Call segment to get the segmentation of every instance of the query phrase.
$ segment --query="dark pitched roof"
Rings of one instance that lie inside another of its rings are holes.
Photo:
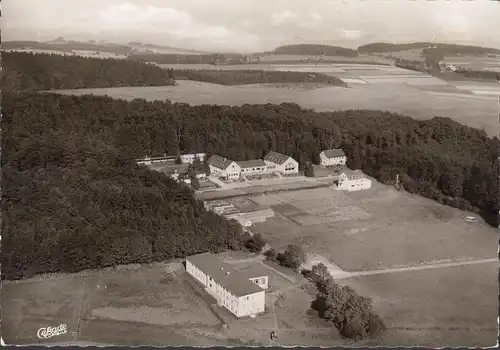
[[[207,163],[210,165],[223,170],[227,169],[233,162],[233,161],[223,157],[216,155],[212,155],[209,159]]]
[[[347,177],[350,180],[363,178],[365,177],[363,172],[360,170],[348,170],[343,172]]]
[[[254,160],[240,161],[236,163],[243,169],[244,168],[261,167],[265,166],[265,162],[261,159],[256,159]]]
[[[341,149],[331,149],[329,150],[325,150],[321,153],[324,153],[327,158],[344,157],[346,156],[343,150]]]
[[[272,151],[270,151],[264,158],[265,161],[267,161],[280,165],[287,161],[290,157],[286,155]]]
[[[199,269],[212,278],[219,284],[236,296],[239,297],[263,291],[264,290],[248,279],[248,278],[245,274],[240,272],[224,262],[211,253],[207,252],[187,257],[186,260],[193,264]]]

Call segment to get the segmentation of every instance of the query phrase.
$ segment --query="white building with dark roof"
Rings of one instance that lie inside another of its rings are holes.
[[[265,311],[265,291],[268,287],[268,278],[267,274],[263,269],[255,268],[251,268],[244,270],[237,270],[230,265],[225,263],[214,255],[208,252],[191,256],[186,258],[186,271],[204,286],[207,293],[214,297],[219,305],[223,306],[238,317],[254,315],[261,313]]]
[[[328,166],[345,165],[347,159],[345,154],[343,150],[341,149],[330,149],[328,150],[323,150],[320,154],[320,165],[323,166]]]
[[[278,171],[284,174],[293,174],[298,173],[299,169],[299,165],[297,161],[291,157],[283,154],[271,151],[264,156],[264,161],[269,170]]]
[[[338,189],[341,190],[352,191],[365,190],[370,189],[372,184],[370,179],[366,178],[361,170],[348,170],[350,171],[345,171],[339,176],[338,185]]]
[[[207,163],[209,167],[210,171],[212,175],[224,178],[230,180],[234,180],[239,179],[241,172],[241,167],[235,162],[226,158],[217,155],[213,155],[208,159]]]
[[[182,164],[193,164],[194,160],[197,158],[201,161],[199,162],[204,162],[206,157],[206,153],[195,153],[193,154],[186,154],[180,155],[180,157]]]
[[[240,161],[236,162],[241,169],[241,174],[245,175],[249,175],[262,174],[266,172],[267,172],[267,167],[263,159],[255,159],[254,160]]]

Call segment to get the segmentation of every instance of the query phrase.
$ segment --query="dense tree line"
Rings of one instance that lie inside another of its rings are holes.
[[[227,85],[259,84],[270,83],[323,83],[327,85],[338,86],[348,86],[343,81],[338,78],[318,73],[295,72],[287,71],[272,71],[250,70],[175,70],[171,69],[170,75],[174,76],[178,80],[190,80],[207,82],[216,84]]]
[[[15,90],[30,90],[34,91],[58,89],[98,88],[132,86],[158,86],[175,84],[174,79],[169,75],[169,71],[164,70],[154,65],[124,60],[89,58],[77,56],[66,56],[55,54],[36,54],[20,52],[3,52],[2,57],[3,70],[2,87],[4,91]]]
[[[6,50],[27,49],[58,51],[69,53],[75,50],[113,53],[117,55],[129,55],[135,53],[134,49],[125,45],[111,44],[106,45],[87,42],[70,41],[59,43],[46,42],[28,41],[6,41],[2,43],[2,49]]]
[[[461,75],[467,78],[469,78],[483,80],[500,81],[500,74],[499,72],[491,71],[473,70],[465,69],[458,69],[453,73]]]
[[[195,199],[190,188],[176,183],[164,174],[136,165],[120,146],[120,133],[129,131],[135,117],[148,115],[144,109],[139,115],[132,107],[130,120],[126,115],[118,119],[125,124],[120,127],[113,115],[108,114],[111,101],[86,97],[74,99],[36,93],[4,93],[3,97],[2,138],[2,248],[2,277],[10,279],[28,277],[34,274],[57,271],[70,272],[119,264],[148,262],[174,258],[208,250],[217,251],[240,248],[245,244],[240,225],[205,210],[202,202]]]
[[[367,54],[376,53],[385,53],[405,51],[409,50],[422,49],[427,48],[433,44],[429,42],[422,42],[408,43],[398,44],[382,42],[377,43],[371,43],[359,46],[357,49],[359,53]]]
[[[390,43],[371,43],[358,47],[358,53],[384,53],[395,52],[418,49],[437,50],[444,56],[454,56],[459,54],[470,55],[500,54],[500,49],[477,46],[453,44],[422,42],[415,42],[413,43],[396,44]]]
[[[395,66],[400,68],[421,72],[425,72],[426,70],[426,66],[424,61],[413,60],[409,60],[397,58],[395,62]]]
[[[358,340],[365,338],[374,336],[385,330],[385,326],[382,320],[374,310],[372,299],[358,295],[355,290],[348,286],[341,286],[336,283],[330,274],[327,268],[324,264],[320,263],[313,266],[311,270],[302,270],[303,275],[313,283],[317,291],[316,299],[311,303],[311,307],[317,311],[321,317],[333,323],[341,335],[347,338]]]
[[[290,55],[314,55],[335,56],[354,57],[358,57],[359,55],[357,50],[350,49],[336,46],[325,45],[309,44],[299,44],[295,45],[287,45],[278,47],[274,50],[273,54]]]
[[[176,183],[165,176],[135,165],[134,159],[147,155],[156,156],[186,152],[216,153],[235,160],[261,158],[270,150],[289,154],[302,164],[316,160],[321,149],[343,147],[348,157],[348,167],[361,169],[382,182],[393,182],[396,174],[401,174],[405,190],[463,209],[476,209],[488,218],[496,218],[498,195],[496,155],[500,145],[497,139],[489,139],[485,132],[462,125],[447,118],[435,118],[423,121],[379,111],[347,111],[318,113],[290,103],[234,107],[211,105],[194,106],[166,101],[149,102],[139,99],[127,101],[95,96],[65,96],[54,94],[28,92],[3,94],[2,143],[3,272],[10,279],[47,271],[73,271],[116,264],[168,259],[206,250],[235,249],[241,244],[241,228],[203,209],[203,204],[194,199],[191,190]]]
[[[231,62],[234,63],[246,62],[247,58],[245,55],[235,54],[171,54],[149,53],[143,54],[136,54],[128,56],[127,60],[139,62],[153,62],[159,64],[209,64],[211,65],[227,63]]]

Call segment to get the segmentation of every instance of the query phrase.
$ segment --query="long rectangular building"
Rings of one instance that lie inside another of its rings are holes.
[[[256,267],[250,268],[242,271],[234,269],[231,265],[225,263],[211,253],[206,252],[186,258],[186,271],[204,286],[206,291],[216,299],[218,304],[224,307],[238,317],[254,315],[261,313],[265,311],[265,290],[268,286],[268,277],[265,271]]]

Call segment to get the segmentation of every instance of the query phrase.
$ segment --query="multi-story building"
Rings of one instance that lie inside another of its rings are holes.
[[[371,187],[371,180],[365,177],[361,170],[355,170],[353,171],[346,171],[342,173],[339,177],[338,184],[338,189],[341,190],[354,191],[370,189]]]
[[[323,150],[320,154],[320,165],[323,166],[328,166],[345,165],[347,159],[345,154],[343,150],[341,149],[331,149],[329,150]]]
[[[264,156],[264,161],[268,167],[274,171],[278,171],[284,174],[294,174],[298,173],[299,169],[299,165],[297,161],[290,156],[279,153],[271,151]]]
[[[214,255],[208,252],[191,256],[186,258],[186,271],[205,287],[205,290],[216,299],[218,304],[224,307],[238,317],[256,315],[265,311],[265,291],[268,287],[268,277],[264,270],[256,268],[252,268],[242,271],[234,269],[231,265],[225,263]]]
[[[210,171],[212,175],[224,178],[230,180],[235,180],[239,179],[241,171],[241,167],[235,162],[226,158],[216,155],[212,155],[208,160],[208,164]]]
[[[262,159],[253,159],[255,160],[239,161],[237,163],[241,169],[241,174],[244,175],[251,175],[262,174],[267,172],[267,167],[265,163]]]

